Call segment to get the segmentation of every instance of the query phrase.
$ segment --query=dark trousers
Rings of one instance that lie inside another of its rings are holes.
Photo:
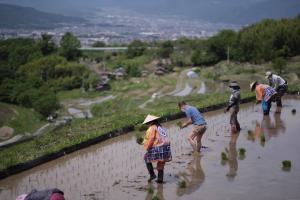
[[[283,84],[285,85],[278,86],[278,88],[276,90],[277,94],[276,97],[275,101],[276,100],[277,107],[282,107],[282,100],[281,100],[283,95],[287,92],[288,86],[287,84]]]

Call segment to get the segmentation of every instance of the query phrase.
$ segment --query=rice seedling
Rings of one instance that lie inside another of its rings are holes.
[[[141,145],[143,143],[144,137],[143,139],[143,134],[140,132],[135,132],[135,134],[134,134],[136,138],[136,143]]]
[[[244,155],[245,157],[246,150],[243,148],[239,148],[239,155],[243,157]]]
[[[265,135],[263,133],[260,138],[260,140],[263,144],[266,140]]]
[[[147,126],[142,124],[137,124],[139,125],[136,125],[134,129],[138,131],[146,131],[147,130]]]
[[[222,161],[227,161],[228,159],[228,157],[226,153],[224,151],[223,153],[222,151],[221,156]]]
[[[151,187],[148,187],[147,191],[149,192],[147,193],[153,194],[154,192],[154,191],[153,187],[149,186]]]
[[[160,198],[156,196],[155,196],[151,199],[154,200],[160,200]]]
[[[286,171],[289,171],[291,167],[291,161],[289,160],[286,160],[282,161],[282,169]]]
[[[177,184],[179,188],[186,188],[186,182],[184,180],[180,180]]]
[[[182,127],[182,123],[183,122],[179,121],[175,124],[180,128]]]

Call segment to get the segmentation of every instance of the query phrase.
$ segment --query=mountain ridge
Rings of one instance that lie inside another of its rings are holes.
[[[86,21],[81,18],[77,17],[65,16],[63,15],[50,13],[41,11],[34,8],[15,5],[7,4],[0,3],[0,28],[22,28],[26,29],[41,28],[52,28],[57,27],[65,23],[78,23]]]

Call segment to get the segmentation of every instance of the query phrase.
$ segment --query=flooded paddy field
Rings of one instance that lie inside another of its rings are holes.
[[[239,115],[239,119],[242,129],[239,135],[231,135],[229,129],[229,114],[224,114],[222,110],[211,112],[204,114],[208,123],[208,128],[203,138],[203,145],[207,147],[203,149],[201,155],[190,155],[191,148],[187,140],[187,134],[191,131],[192,127],[181,130],[176,126],[176,121],[164,124],[169,130],[169,134],[172,144],[173,161],[168,163],[165,168],[165,184],[147,183],[148,175],[143,159],[144,149],[137,144],[133,133],[118,137],[76,152],[0,181],[0,200],[13,200],[20,194],[27,193],[34,189],[42,189],[56,187],[64,191],[66,199],[73,200],[99,200],[106,199],[110,200],[121,199],[151,200],[155,196],[162,200],[189,199],[231,200],[250,199],[263,200],[267,199],[278,200],[300,200],[300,194],[300,105],[300,97],[288,97],[283,101],[284,107],[281,114],[274,113],[276,107],[275,103],[269,116],[263,116],[260,105],[243,104]],[[282,160],[290,160],[292,164],[291,170],[283,170],[281,164]],[[221,161],[221,152],[226,153],[228,161]],[[186,184],[186,188],[179,188],[178,183],[184,180]],[[238,153],[242,147],[246,150],[245,156]],[[292,113],[292,109],[296,109],[297,113]]]

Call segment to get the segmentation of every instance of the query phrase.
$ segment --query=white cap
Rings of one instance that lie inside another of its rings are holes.
[[[267,79],[270,78],[270,75],[271,77],[273,73],[271,71],[267,71],[266,74],[265,78]]]
[[[148,114],[143,123],[144,124],[146,124],[152,121],[159,119],[159,117],[152,115]]]

